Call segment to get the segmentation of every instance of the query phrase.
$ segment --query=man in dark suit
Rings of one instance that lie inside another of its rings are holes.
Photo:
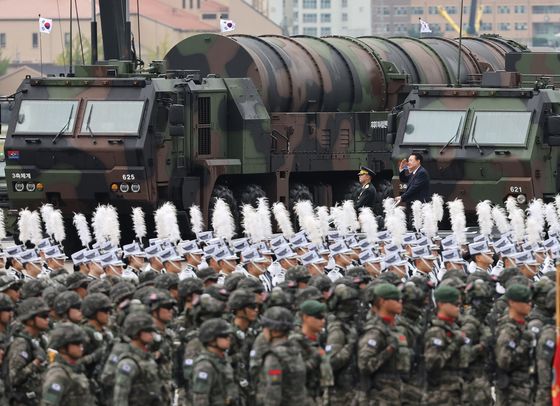
[[[376,190],[371,181],[375,175],[374,171],[362,165],[358,174],[358,178],[359,182],[362,187],[358,196],[354,204],[355,209],[357,210],[362,207],[368,207],[372,208],[376,200]]]
[[[399,169],[400,173],[399,174],[400,181],[407,184],[406,191],[400,196],[396,198],[397,203],[403,202],[410,206],[412,202],[418,200],[424,203],[430,201],[431,197],[430,190],[430,179],[427,171],[422,165],[423,158],[421,154],[417,153],[412,153],[407,160],[402,159]]]

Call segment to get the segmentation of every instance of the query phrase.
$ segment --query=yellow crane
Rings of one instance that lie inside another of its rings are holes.
[[[469,26],[467,32],[472,35],[476,35],[480,29],[480,25],[483,13],[483,5],[478,6],[477,0],[472,0],[471,5],[470,13]],[[459,34],[460,32],[460,26],[456,23],[443,6],[437,6],[437,11],[455,31]]]

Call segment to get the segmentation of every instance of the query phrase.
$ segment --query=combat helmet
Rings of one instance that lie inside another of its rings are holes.
[[[556,308],[556,291],[557,287],[554,287],[547,293],[546,298],[545,305],[545,309],[551,312],[554,312]]]
[[[98,311],[108,310],[106,311],[112,310],[112,304],[108,296],[104,294],[100,293],[92,293],[85,297],[82,303],[81,307],[82,313],[85,317],[89,319],[94,318]]]
[[[196,323],[200,323],[211,318],[216,318],[220,317],[223,313],[225,309],[225,303],[213,297],[206,293],[203,293],[193,307],[193,317]]]
[[[336,310],[343,305],[348,303],[357,302],[359,296],[359,292],[355,289],[346,285],[341,283],[336,285],[333,290],[332,294],[328,301],[328,305],[330,310]]]
[[[227,306],[230,311],[235,311],[240,310],[246,307],[252,306],[256,306],[255,294],[249,290],[245,289],[237,289],[232,293],[227,302]]]
[[[220,318],[213,318],[208,320],[207,320],[200,326],[199,333],[199,339],[202,344],[207,344],[211,342],[219,337],[230,335],[233,331],[229,323],[224,320]]]
[[[178,285],[178,297],[180,301],[184,301],[189,296],[193,294],[199,294],[199,295],[203,293],[203,283],[200,279],[194,278],[187,278],[180,281]]]
[[[126,318],[124,322],[123,329],[125,335],[132,339],[136,337],[140,332],[145,331],[155,331],[155,326],[152,317],[146,313],[142,312],[135,312],[129,314]]]
[[[78,326],[72,323],[61,323],[54,329],[50,335],[49,340],[49,348],[57,350],[70,344],[81,344],[86,343],[87,337],[84,331]]]
[[[177,303],[171,296],[168,291],[158,289],[154,291],[149,292],[143,299],[143,303],[148,307],[149,311],[153,311],[163,307],[173,306]]]
[[[481,279],[476,279],[468,284],[465,289],[466,297],[466,304],[473,304],[477,300],[484,301],[488,301],[492,299],[492,292],[488,283]]]
[[[10,297],[4,293],[0,293],[0,311],[10,311],[14,310],[14,304]]]
[[[532,300],[534,304],[538,307],[542,309],[546,308],[546,301],[548,293],[555,288],[555,283],[548,278],[544,277],[534,283],[532,288],[533,292]]]
[[[165,290],[178,289],[179,279],[178,275],[174,273],[164,273],[159,275],[155,278],[155,282],[154,286],[159,289]]]
[[[304,302],[308,300],[315,300],[320,302],[324,299],[320,290],[313,286],[307,286],[306,288],[300,289],[297,292],[295,296],[295,305],[298,307]]]
[[[110,297],[112,302],[117,305],[123,300],[131,298],[135,291],[135,287],[131,283],[122,281],[118,283],[111,288],[110,293]]]
[[[77,292],[71,291],[66,291],[61,293],[56,296],[54,304],[53,309],[57,315],[61,316],[65,315],[72,308],[76,308],[81,309],[81,299]]]
[[[261,325],[270,329],[275,330],[287,332],[293,328],[294,318],[292,314],[288,309],[281,307],[275,306],[267,309],[261,318]]]
[[[290,297],[281,287],[277,286],[273,288],[268,297],[266,304],[267,307],[271,307],[278,306],[286,308],[292,308],[292,303]]]
[[[24,322],[42,313],[48,313],[49,309],[42,298],[36,297],[32,297],[22,301],[17,308],[18,320]]]
[[[304,266],[299,265],[290,268],[286,271],[285,278],[286,281],[294,281],[300,283],[298,282],[308,283],[311,277],[311,276],[307,270]]]

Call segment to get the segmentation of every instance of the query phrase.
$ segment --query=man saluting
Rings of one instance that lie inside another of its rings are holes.
[[[412,202],[418,200],[424,203],[430,201],[430,179],[428,173],[424,167],[422,167],[423,158],[421,154],[417,153],[413,153],[409,156],[408,161],[403,159],[400,163],[399,170],[399,177],[401,182],[407,184],[407,189],[402,195],[396,198],[397,203],[404,202],[409,206]]]
[[[371,181],[374,176],[375,176],[375,172],[365,166],[361,166],[358,174],[359,182],[362,187],[358,196],[354,204],[356,210],[362,207],[368,207],[372,208],[375,202],[376,198],[376,190]]]

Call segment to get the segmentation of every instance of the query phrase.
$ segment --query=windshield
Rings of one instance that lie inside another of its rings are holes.
[[[62,129],[66,130],[61,134],[69,134],[73,133],[76,116],[78,109],[79,101],[55,100],[23,100],[17,117],[17,122],[15,130],[15,134],[58,134]]]
[[[474,114],[473,122],[469,134],[468,143],[475,146],[477,142],[480,145],[512,145],[525,146],[531,119],[531,112],[507,112],[501,111],[497,112],[479,111]]]
[[[90,135],[109,134],[132,135],[138,135],[144,106],[144,101],[89,101],[86,106],[84,117],[82,121],[81,133]]]
[[[403,139],[403,144],[445,144],[449,143],[450,145],[459,144],[466,115],[466,111],[429,111],[411,110],[409,114]]]

